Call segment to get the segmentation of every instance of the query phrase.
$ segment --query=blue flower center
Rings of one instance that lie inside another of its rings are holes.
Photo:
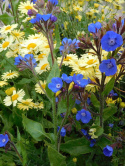
[[[83,117],[86,116],[86,113],[81,113],[81,114]]]
[[[6,140],[7,139],[3,139],[2,142],[4,143]]]
[[[112,45],[111,46],[115,44],[116,42],[115,38],[110,38],[108,42],[110,44],[108,45]]]
[[[113,66],[113,64],[112,63],[108,63],[107,65],[108,69],[112,68]]]
[[[62,86],[60,84],[56,84],[56,88],[60,88]]]
[[[80,84],[80,80],[77,80],[77,83]]]

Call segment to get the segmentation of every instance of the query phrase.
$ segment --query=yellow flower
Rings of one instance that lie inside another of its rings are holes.
[[[117,101],[116,99],[117,103],[121,103],[122,101],[122,99],[121,98],[117,98]]]
[[[38,82],[35,86],[35,88],[36,92],[41,94],[45,94],[43,90],[41,88]],[[43,89],[45,90],[46,85],[46,81],[41,81],[40,79],[40,83]]]
[[[63,91],[60,90],[56,92],[56,97]]]
[[[4,50],[5,50],[11,46],[13,41],[14,41],[14,39],[11,35],[10,37],[6,37],[5,40],[2,41],[0,45],[0,52]]]
[[[33,103],[33,108],[37,109],[41,109],[44,108],[43,102],[39,102],[41,103],[38,102],[37,103]]]
[[[71,110],[73,114],[76,114],[77,113],[77,109],[76,108],[72,108],[72,110]]]
[[[125,108],[125,102],[121,102],[120,105],[121,108]]]
[[[16,107],[17,101],[20,101],[21,102],[25,94],[25,93],[22,89],[16,92],[16,90],[13,90],[13,92],[12,96],[6,96],[4,100],[3,101],[6,106],[10,106],[12,103],[14,107],[15,105]]]
[[[64,23],[64,27],[67,31],[67,27],[69,23],[69,22],[65,21]]]
[[[96,128],[91,128],[89,131],[89,135],[90,135],[92,139],[97,138],[99,137],[94,134],[96,132]]]
[[[16,71],[12,71],[10,70],[9,72],[3,73],[1,77],[2,79],[2,80],[6,81],[7,79],[11,79],[19,76],[18,72]]]
[[[78,5],[77,6],[73,6],[74,11],[83,11],[83,8]]]
[[[27,100],[22,100],[22,102],[20,103],[18,103],[17,108],[20,108],[18,109],[25,111],[23,110],[28,110],[33,108],[33,104],[32,99],[25,99]]]
[[[74,17],[80,21],[81,21],[82,17],[82,16],[80,15]]]
[[[103,14],[101,18],[103,21],[105,19],[105,15]]]
[[[77,158],[75,156],[73,159],[74,164],[75,163],[77,162]]]
[[[18,8],[19,11],[23,14],[27,14],[28,10],[32,9],[37,10],[32,6],[34,5],[33,2],[27,1],[25,2],[20,2],[20,4]]]
[[[6,34],[9,33],[19,25],[17,24],[13,24],[11,25],[3,26],[0,30],[1,35],[2,34]]]
[[[13,90],[16,90],[15,87],[10,87],[12,88],[8,88],[5,92],[8,96],[11,96],[13,94]]]
[[[116,102],[116,100],[111,99],[113,98],[108,98],[108,96],[106,100],[107,105],[111,104],[115,104]]]
[[[21,30],[13,30],[12,32],[11,30],[11,35],[16,39],[22,39],[25,34],[26,33],[19,31]]]
[[[40,61],[40,62],[35,69],[38,74],[41,74],[45,71],[49,70],[50,68],[49,62],[48,62],[47,58],[44,58],[44,59]]]
[[[94,7],[97,8],[99,7],[99,4],[98,3],[94,3]]]
[[[0,87],[4,87],[2,86],[9,84],[5,81],[0,81]]]
[[[72,89],[74,84],[74,82],[71,82],[69,85],[68,91]]]

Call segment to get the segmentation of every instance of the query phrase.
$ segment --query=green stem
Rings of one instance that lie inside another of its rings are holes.
[[[69,100],[68,87],[66,93],[67,91],[67,109],[65,117],[64,117],[60,126],[60,128],[57,135],[57,142],[62,128],[65,123],[66,120],[69,114]],[[59,141],[58,148],[58,153],[60,149],[60,139]]]
[[[10,143],[13,147],[19,158],[21,162],[22,164],[23,162],[23,160],[16,147],[14,143],[10,141]]]
[[[15,24],[16,22],[16,20],[13,7],[12,0],[9,0],[10,5],[11,5],[12,12],[14,19]]]
[[[52,108],[53,110],[53,119],[54,129],[55,143],[55,148],[57,149],[58,148],[57,145],[58,145],[57,142],[57,122],[56,109],[56,100],[54,96],[53,98]]]

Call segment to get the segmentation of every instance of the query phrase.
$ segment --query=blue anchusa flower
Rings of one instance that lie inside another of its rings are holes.
[[[83,109],[82,110],[77,112],[76,117],[77,122],[78,121],[81,120],[83,124],[84,123],[90,123],[88,122],[92,119],[91,114],[90,112]]]
[[[61,55],[63,51],[64,52],[67,54],[69,54],[72,50],[74,53],[75,50],[79,48],[78,45],[78,44],[80,41],[76,39],[74,39],[72,40],[65,37],[66,38],[63,38],[62,42],[62,46],[60,46],[60,51]]]
[[[37,66],[36,59],[34,59],[34,55],[32,54],[26,54],[24,57],[25,62],[26,60],[27,65],[29,65],[30,67],[31,63],[32,63],[35,68]]]
[[[112,156],[113,152],[113,148],[112,147],[107,145],[107,146],[103,148],[103,154],[108,157]]]
[[[4,134],[0,134],[0,147],[5,147],[9,140],[9,138],[7,134],[3,135]]]
[[[89,83],[89,79],[83,79],[83,75],[81,74],[76,74],[78,75],[74,74],[73,76],[73,80],[75,84],[83,88]]]
[[[113,91],[115,90],[111,90],[109,94],[110,97],[117,96],[119,95]]]
[[[112,128],[113,128],[114,124],[110,123],[109,122],[109,127]]]
[[[122,26],[123,26],[125,21],[124,22],[124,18],[121,22],[122,22]]]
[[[53,23],[57,21],[57,17],[53,15],[51,15],[50,19]]]
[[[72,82],[72,76],[66,76],[68,75],[63,73],[61,79],[62,77],[62,80],[69,84],[70,83]]]
[[[123,40],[121,35],[116,33],[113,31],[107,31],[107,33],[102,37],[101,42],[102,49],[108,52],[110,51],[114,51],[115,49],[119,47],[123,44]]]
[[[90,147],[93,147],[95,145],[96,141],[97,140],[93,139],[90,141]]]
[[[83,129],[81,129],[81,130],[81,131],[85,137],[88,133],[87,132],[87,130]]]
[[[58,0],[49,0],[55,7],[58,3]]]
[[[11,5],[9,3],[8,8],[11,9]]]
[[[89,97],[87,99],[87,104],[90,105],[91,103],[91,101]]]
[[[115,59],[111,58],[113,59],[103,60],[99,67],[99,69],[102,73],[105,72],[105,75],[108,76],[114,75],[117,71],[117,68]]]
[[[51,79],[51,83],[48,84],[48,88],[54,92],[55,93],[61,89],[63,85],[62,79],[58,77],[55,77]]]
[[[78,106],[81,102],[80,100],[76,99],[75,102]]]
[[[36,17],[31,19],[30,22],[30,23],[35,24],[35,23],[41,21],[39,20],[44,21],[45,21],[45,22],[49,20],[52,14],[48,14],[42,15],[38,13],[37,15],[36,13]]]
[[[22,61],[25,59],[20,55],[17,56],[19,57],[15,57],[15,61],[14,65],[19,65],[21,62]]]
[[[60,132],[60,134],[63,138],[66,134],[66,130],[63,126]],[[60,127],[58,126],[57,133],[60,129]]]
[[[94,23],[96,24],[92,23],[88,26],[88,31],[92,33],[95,33],[102,27],[100,22],[99,22]]]
[[[32,0],[33,4],[35,4],[37,0]]]

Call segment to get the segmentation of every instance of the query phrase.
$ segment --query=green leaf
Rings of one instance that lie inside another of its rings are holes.
[[[23,78],[17,83],[20,84],[28,84],[33,81],[31,79]]]
[[[102,91],[102,95],[103,95],[107,96],[112,89],[113,89],[115,81],[115,77],[112,77],[111,79],[106,85],[103,92]]]
[[[43,136],[47,137],[49,140],[50,138],[46,132],[44,130],[43,126],[39,123],[35,121],[29,119],[23,115],[23,125],[27,132],[37,141],[42,141],[43,140]]]
[[[11,24],[12,20],[13,22],[13,17],[9,16],[7,13],[3,13],[5,14],[0,15],[0,19],[5,25],[10,24]]]
[[[100,103],[94,94],[92,92],[90,100],[91,100],[91,101],[94,106],[95,107],[99,109],[100,107]]]
[[[16,16],[16,11],[17,13],[18,6],[21,0],[13,0],[15,1],[11,1],[13,6],[14,15]]]
[[[101,136],[102,135],[104,131],[102,127],[98,126],[97,128],[96,126],[96,130],[95,135],[97,136]]]
[[[65,160],[67,158],[59,153],[57,152],[59,151],[57,151],[51,147],[49,145],[48,148],[48,155],[50,163],[51,166],[66,166],[66,163]]]
[[[71,140],[63,144],[62,143],[60,147],[61,151],[71,154],[69,155],[77,156],[81,154],[84,154],[89,153],[93,150],[90,146],[90,142],[85,138],[83,137],[75,140]]]
[[[105,108],[103,111],[103,121],[107,120],[109,118],[117,112],[117,107],[116,106],[112,106],[112,107]]]
[[[59,29],[58,25],[56,25],[55,32],[56,45],[56,48],[59,48],[60,46],[60,36]]]
[[[112,142],[108,139],[104,137],[101,137],[100,140],[97,141],[97,145],[101,147],[102,150],[106,145],[110,145],[111,143]]]
[[[53,123],[52,123],[46,119],[44,118],[43,117],[42,123],[45,129],[46,128],[53,128]]]

